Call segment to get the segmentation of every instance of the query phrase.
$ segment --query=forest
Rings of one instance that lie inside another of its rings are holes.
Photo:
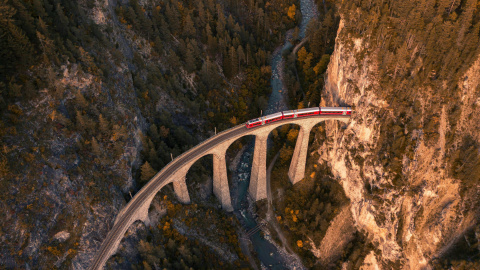
[[[331,54],[333,53],[337,31],[340,19],[338,12],[338,8],[334,1],[316,1],[318,9],[319,15],[317,19],[313,19],[308,25],[304,44],[299,39],[293,40],[297,46],[301,45],[296,53],[291,50],[284,54],[286,62],[285,76],[284,80],[288,91],[288,99],[290,107],[306,107],[318,105],[321,99],[321,94],[325,84],[325,80],[324,75],[327,69]],[[293,38],[295,39],[295,33]]]
[[[379,164],[393,177],[392,188],[413,193],[420,187],[411,187],[402,172],[402,160],[391,156],[413,158],[416,145],[412,130],[423,129],[429,147],[439,140],[440,111],[435,106],[423,111],[418,88],[429,89],[433,103],[446,106],[449,128],[445,135],[448,159],[446,165],[449,175],[460,181],[460,196],[465,199],[466,209],[475,209],[478,198],[476,188],[480,179],[480,155],[476,138],[466,135],[458,142],[457,120],[462,111],[455,101],[461,100],[460,79],[479,56],[480,6],[477,0],[367,1],[316,0],[319,16],[309,24],[305,40],[298,40],[299,4],[297,0],[180,0],[138,1],[0,0],[0,188],[0,220],[0,268],[29,268],[44,264],[54,268],[87,267],[93,253],[110,228],[118,212],[152,176],[177,156],[213,134],[260,115],[267,105],[272,71],[269,62],[274,50],[284,42],[287,30],[292,29],[292,49],[285,52],[285,79],[290,109],[317,106],[322,99],[326,71],[337,40],[354,49],[354,40],[364,38],[366,45],[354,57],[360,68],[368,58],[374,63],[380,91],[376,93],[396,110],[378,109],[382,117],[392,114],[381,127],[376,152],[390,155],[378,155]],[[212,194],[196,194],[203,199],[200,203],[180,207],[169,186],[154,199],[165,214],[153,224],[136,226],[138,234],[127,235],[120,252],[109,260],[106,268],[158,269],[228,269],[249,268],[249,263],[239,247],[239,221],[218,209],[218,203]],[[312,243],[319,245],[330,223],[349,200],[327,167],[319,167],[310,159],[304,184],[286,189],[284,198],[275,202],[276,216],[291,245],[309,268],[320,268],[310,249]],[[465,240],[456,249],[430,261],[435,269],[478,269],[477,237],[473,229],[464,234]],[[274,147],[269,153],[269,160],[278,150],[280,159],[273,173],[274,185],[288,186],[287,171],[298,133],[297,129],[287,126],[273,132]],[[356,231],[352,240],[332,268],[359,269],[368,252],[380,253],[363,231]],[[188,174],[194,185],[205,185],[210,176],[211,161],[203,159]],[[319,126],[311,133],[312,151],[319,148],[318,142],[326,140],[324,126]],[[374,203],[380,200],[380,189],[365,182],[365,197]],[[207,229],[192,234],[193,223],[199,223]],[[218,243],[226,252],[212,252],[211,242]],[[364,158],[357,154],[350,162],[363,166]],[[135,252],[129,254],[128,245],[139,245]],[[387,263],[390,268],[400,267],[400,261]],[[337,36],[341,17],[344,30]],[[242,147],[243,141],[235,144],[235,151]],[[363,151],[361,144],[352,154]]]
[[[108,226],[90,235],[84,235],[85,230],[111,222],[122,203],[128,201],[143,184],[174,157],[185,151],[216,130],[220,131],[259,115],[266,105],[270,89],[269,82],[271,74],[269,59],[272,52],[284,38],[285,32],[299,22],[298,2],[292,0],[198,1],[124,1],[107,5],[91,0],[76,2],[61,0],[0,0],[0,134],[0,141],[3,147],[0,153],[0,186],[7,191],[0,196],[4,210],[0,213],[4,220],[15,222],[29,233],[25,235],[12,226],[1,227],[1,235],[6,237],[0,246],[2,262],[7,266],[41,263],[61,268],[76,263],[85,264],[83,249],[88,251],[95,242],[87,239],[101,239]],[[38,240],[39,250],[27,248],[31,236]],[[58,239],[58,231],[70,232],[67,240]],[[197,170],[191,178],[204,178],[204,170]],[[187,259],[183,259],[191,266],[198,265]]]

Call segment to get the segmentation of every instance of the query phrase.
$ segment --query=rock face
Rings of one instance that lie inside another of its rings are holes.
[[[328,229],[321,243],[319,248],[313,251],[314,255],[319,258],[321,265],[328,265],[332,262],[338,260],[343,254],[345,249],[349,242],[351,242],[354,237],[355,230],[353,226],[353,221],[351,212],[349,207],[344,207],[331,223],[332,225]]]
[[[415,108],[396,110],[391,99],[382,98],[384,85],[378,76],[379,56],[368,38],[351,36],[346,29],[346,21],[342,19],[338,32],[335,49],[328,68],[328,79],[321,106],[354,105],[351,122],[344,131],[335,123],[327,123],[327,138],[332,138],[318,151],[321,155],[320,162],[329,165],[351,201],[350,209],[357,229],[366,233],[378,252],[369,254],[365,259],[364,269],[377,269],[392,263],[400,264],[403,269],[417,269],[430,268],[434,259],[447,255],[458,241],[465,241],[464,236],[478,224],[478,195],[480,186],[469,186],[451,169],[455,167],[454,161],[458,159],[458,151],[473,148],[479,151],[480,133],[480,117],[478,113],[479,97],[480,57],[461,76],[456,87],[445,86],[449,95],[458,95],[460,99],[449,102],[434,102],[439,95],[431,87],[419,86],[415,98],[407,95],[404,99],[415,104]],[[396,151],[396,143],[400,143],[405,151]]]

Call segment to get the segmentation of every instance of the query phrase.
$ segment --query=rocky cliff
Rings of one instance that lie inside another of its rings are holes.
[[[394,64],[390,74],[384,63],[388,46],[382,43],[379,33],[388,19],[369,25],[372,29],[361,34],[355,28],[366,14],[360,7],[341,7],[342,18],[336,39],[335,50],[330,61],[325,91],[322,95],[322,106],[353,106],[354,110],[350,124],[345,128],[336,123],[327,123],[328,142],[319,149],[321,163],[326,163],[342,186],[351,202],[350,209],[357,229],[364,232],[376,249],[365,258],[364,267],[373,268],[429,269],[448,260],[470,260],[478,257],[479,227],[479,196],[480,192],[478,162],[480,139],[480,117],[479,113],[480,91],[480,58],[476,52],[474,59],[463,63],[466,67],[450,70],[427,70],[425,63],[430,61],[428,53],[417,53],[427,46],[419,39],[408,41],[412,36],[399,37],[398,47],[390,51],[393,60],[400,52],[401,44],[410,42],[407,47],[406,62]],[[450,73],[456,80],[438,76],[439,72]],[[466,254],[459,254],[464,246],[473,247]],[[382,37],[387,40],[391,37],[386,30]],[[405,77],[397,74],[403,69],[407,70]],[[386,16],[392,20],[394,12]],[[432,28],[416,30],[427,32]],[[415,84],[408,83],[415,80]]]

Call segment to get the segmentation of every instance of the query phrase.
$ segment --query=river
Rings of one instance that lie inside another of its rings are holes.
[[[247,198],[247,194],[253,157],[254,145],[253,140],[246,148],[241,157],[232,181],[237,187],[233,189],[236,194],[232,194],[234,213],[244,228],[247,232],[257,227],[257,223],[255,219],[248,210],[249,204]],[[283,70],[285,62],[282,58],[282,53],[293,46],[288,40],[289,34],[287,34],[284,43],[275,50],[271,60],[272,74],[271,80],[272,92],[269,98],[268,106],[264,114],[268,114],[288,109],[286,100],[287,96],[286,88],[282,81]],[[249,238],[263,266],[268,269],[293,269],[292,262],[273,244],[268,240],[268,236],[262,236],[261,230],[250,235]],[[306,28],[310,20],[318,15],[316,6],[313,0],[300,0],[300,10],[302,14],[302,20],[300,25],[299,38],[300,40],[304,38],[306,33]]]

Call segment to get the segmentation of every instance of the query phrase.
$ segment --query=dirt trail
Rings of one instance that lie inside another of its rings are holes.
[[[280,152],[277,152],[277,153],[270,164],[267,170],[267,176],[266,174],[267,182],[267,188],[268,208],[266,218],[267,221],[275,230],[282,243],[283,246],[291,256],[296,257],[294,258],[298,261],[296,262],[301,262],[301,260],[297,254],[290,248],[289,244],[282,231],[280,228],[272,208],[272,203],[273,197],[272,199],[271,184],[271,172],[275,163],[275,162],[279,156]]]

